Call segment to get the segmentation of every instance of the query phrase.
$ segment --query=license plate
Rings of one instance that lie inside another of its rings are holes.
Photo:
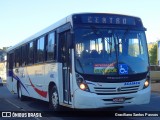
[[[122,103],[125,101],[125,98],[121,97],[122,98],[113,98],[113,102],[117,102]]]

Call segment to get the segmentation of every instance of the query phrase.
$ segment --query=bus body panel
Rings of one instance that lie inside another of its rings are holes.
[[[18,70],[18,74],[17,72],[14,72],[14,76],[15,74],[16,78],[17,79],[13,78],[13,83],[8,83],[9,85],[13,85],[13,89],[14,93],[17,93],[17,81],[19,81],[21,85],[22,90],[22,94],[25,96],[32,97],[38,99],[44,100],[45,101],[49,101],[49,83],[53,82],[58,87],[56,88],[60,88],[64,87],[59,83],[62,83],[61,72],[62,67],[61,64],[57,63],[49,63],[45,64],[38,64],[33,66],[23,67],[19,68],[19,69],[14,69],[14,71],[16,71]],[[61,102],[62,102],[63,95],[61,90],[63,89],[58,89],[59,94]],[[55,72],[58,71],[60,72]]]

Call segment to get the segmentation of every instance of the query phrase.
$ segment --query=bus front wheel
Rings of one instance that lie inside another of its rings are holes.
[[[60,107],[59,102],[58,92],[56,86],[54,86],[50,89],[49,94],[49,99],[50,109],[52,109],[54,111],[60,111]]]

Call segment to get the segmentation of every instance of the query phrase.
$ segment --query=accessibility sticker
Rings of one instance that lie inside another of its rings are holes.
[[[119,64],[119,74],[122,75],[128,74],[128,66],[125,64]]]

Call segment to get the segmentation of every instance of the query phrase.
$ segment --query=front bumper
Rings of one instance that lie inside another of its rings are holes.
[[[77,89],[74,93],[74,108],[79,109],[84,109],[99,108],[116,107],[120,106],[137,105],[144,104],[148,104],[150,102],[151,88],[150,86],[145,89],[139,91],[135,93],[125,94],[109,95],[97,95],[96,93],[92,93],[80,90],[81,89]],[[125,98],[125,101],[122,103],[113,102],[113,98]]]

